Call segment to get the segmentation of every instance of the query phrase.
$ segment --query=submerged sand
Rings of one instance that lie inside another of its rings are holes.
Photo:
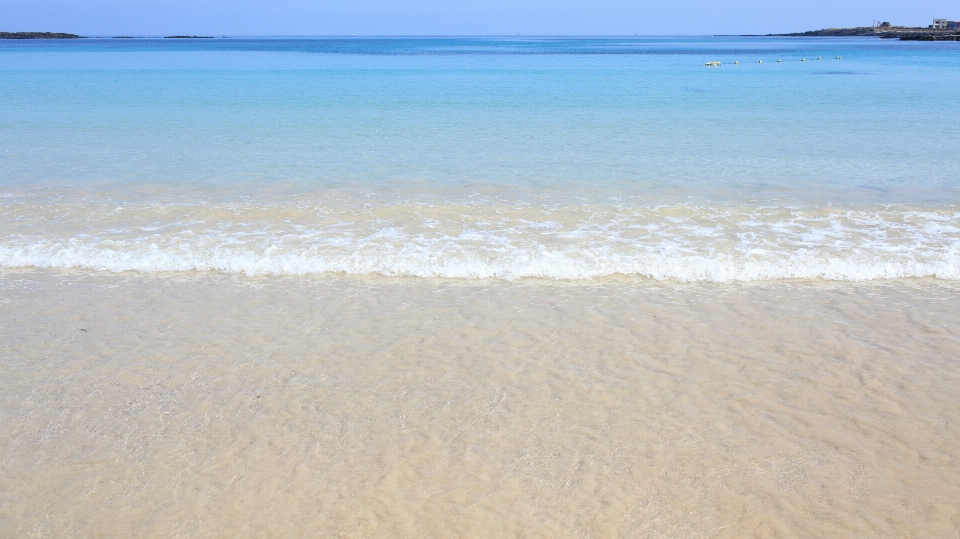
[[[234,278],[209,274],[156,276],[45,271],[6,271],[0,282],[0,536],[95,537],[953,537],[960,531],[960,290],[944,281],[668,285],[636,279],[567,283],[328,277]]]

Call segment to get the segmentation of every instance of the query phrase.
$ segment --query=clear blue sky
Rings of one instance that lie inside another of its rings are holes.
[[[515,0],[58,0],[0,0],[0,31],[61,31],[92,35],[165,35],[169,34],[252,35],[629,35],[774,33],[834,27],[870,25],[876,19],[904,25],[929,25],[932,18],[960,19],[960,0]]]

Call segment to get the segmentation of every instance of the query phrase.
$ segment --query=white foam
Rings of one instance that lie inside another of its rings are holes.
[[[273,216],[225,221],[206,216],[188,219],[165,208],[164,221],[124,227],[113,221],[100,223],[81,219],[44,230],[39,221],[0,240],[0,267],[77,268],[114,272],[161,272],[210,271],[250,275],[306,275],[332,272],[394,276],[519,279],[530,277],[571,280],[590,279],[617,274],[661,280],[722,282],[791,279],[821,279],[850,281],[928,277],[960,281],[960,214],[942,209],[925,211],[886,208],[864,211],[805,208],[674,208],[669,211],[644,207],[608,209],[573,208],[568,216],[536,219],[540,210],[534,207],[515,217],[503,217],[500,208],[477,215],[445,208],[428,217],[408,218],[424,209],[380,208],[375,216],[361,213],[354,206],[326,225],[309,222],[312,216],[278,219]],[[125,207],[125,217],[144,210]]]
[[[725,255],[706,256],[681,249],[659,248],[627,253],[604,250],[579,250],[519,249],[491,256],[463,250],[431,250],[422,246],[384,247],[380,249],[358,249],[353,252],[324,252],[318,249],[301,249],[280,254],[273,247],[258,251],[218,247],[200,251],[188,246],[161,248],[156,244],[121,250],[76,242],[67,244],[35,244],[17,247],[0,246],[0,267],[79,268],[113,272],[134,271],[142,272],[213,271],[251,275],[304,275],[331,272],[393,276],[439,277],[470,279],[494,278],[509,279],[532,277],[555,279],[589,279],[616,274],[682,281],[711,281],[715,282],[793,279],[865,280],[927,277],[960,280],[960,257],[955,249],[918,257],[911,253],[881,253],[862,250],[830,255],[802,250],[791,253],[771,253],[765,250],[753,250],[741,256]]]

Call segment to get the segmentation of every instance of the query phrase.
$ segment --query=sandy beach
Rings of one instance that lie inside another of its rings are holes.
[[[614,278],[587,283],[530,280],[514,282],[342,276],[249,278],[210,274],[143,275],[44,270],[6,270],[0,277],[0,418],[0,535],[7,537],[457,537],[949,537],[960,527],[960,404],[955,393],[960,374],[960,288],[939,280],[912,280],[860,283],[793,282],[683,285]]]

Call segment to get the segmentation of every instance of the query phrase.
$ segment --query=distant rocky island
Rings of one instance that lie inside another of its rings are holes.
[[[85,37],[83,36],[67,33],[41,32],[0,32],[0,39],[80,39]]]
[[[87,37],[74,34],[66,33],[42,32],[0,32],[0,39],[84,39]],[[165,36],[165,39],[213,39],[213,36],[173,35],[175,36]],[[132,39],[132,36],[114,36],[113,39]]]
[[[779,34],[768,34],[773,36],[808,37],[836,37],[859,36],[871,36],[883,39],[897,39],[911,41],[960,41],[960,30],[952,28],[937,29],[930,27],[925,28],[919,27],[912,27],[892,26],[887,22],[877,26],[869,27],[841,28],[831,28],[799,33]]]

